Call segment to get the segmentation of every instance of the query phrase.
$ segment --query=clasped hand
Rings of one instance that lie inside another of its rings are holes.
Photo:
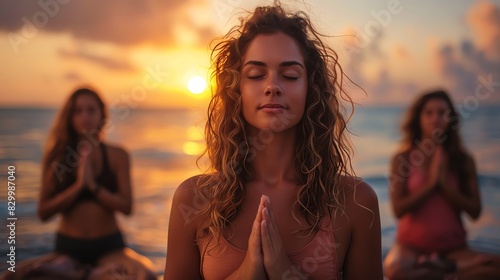
[[[251,279],[281,279],[284,274],[292,275],[299,272],[294,268],[285,251],[279,232],[271,203],[268,197],[263,195],[260,200],[258,210],[252,228],[248,243],[248,249],[244,261],[240,267],[245,275]]]
[[[449,190],[449,183],[447,179],[448,167],[448,161],[447,156],[442,146],[443,145],[438,145],[432,159],[430,166],[430,172],[429,172],[432,184],[432,186],[445,191]]]
[[[89,153],[85,152],[82,152],[79,163],[77,173],[77,180],[78,184],[82,187],[86,187],[92,190],[95,188],[95,183],[92,171],[91,164],[89,156]]]

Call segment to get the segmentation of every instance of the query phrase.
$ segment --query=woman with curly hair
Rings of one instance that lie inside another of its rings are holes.
[[[214,47],[212,55],[216,88],[209,105],[205,134],[207,145],[206,153],[212,168],[205,174],[187,179],[178,187],[173,198],[169,227],[165,279],[342,279],[382,279],[380,223],[377,196],[370,186],[351,175],[350,148],[346,132],[346,121],[341,112],[341,98],[352,103],[342,88],[343,73],[338,63],[336,53],[324,44],[305,13],[290,14],[279,6],[257,7],[250,17],[234,28]]]
[[[403,128],[404,137],[400,151],[392,158],[390,194],[394,212],[399,221],[397,231],[397,242],[386,257],[384,264],[384,273],[390,279],[445,279],[490,279],[500,279],[500,257],[471,250],[467,245],[466,234],[461,217],[463,212],[475,220],[480,216],[481,206],[475,163],[463,145],[459,131],[460,119],[448,94],[443,89],[424,94],[416,100],[408,111]]]

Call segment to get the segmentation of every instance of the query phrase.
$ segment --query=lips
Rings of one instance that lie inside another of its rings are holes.
[[[259,109],[285,109],[285,106],[281,105],[282,104],[272,103],[267,103],[269,104],[265,104],[259,107]]]

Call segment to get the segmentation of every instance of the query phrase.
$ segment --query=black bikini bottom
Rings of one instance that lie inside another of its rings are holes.
[[[105,254],[112,251],[124,248],[126,247],[123,237],[120,231],[101,237],[93,239],[75,238],[59,233],[56,234],[55,247],[55,252],[68,255],[74,258],[84,264],[96,265],[99,258]]]

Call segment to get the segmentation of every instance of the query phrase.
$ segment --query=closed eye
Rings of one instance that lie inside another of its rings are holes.
[[[261,78],[265,76],[263,75],[259,75],[255,76],[248,76],[249,79],[253,79],[256,80]]]
[[[298,80],[299,77],[289,76],[284,76],[286,75],[282,76],[286,79],[293,80]]]

